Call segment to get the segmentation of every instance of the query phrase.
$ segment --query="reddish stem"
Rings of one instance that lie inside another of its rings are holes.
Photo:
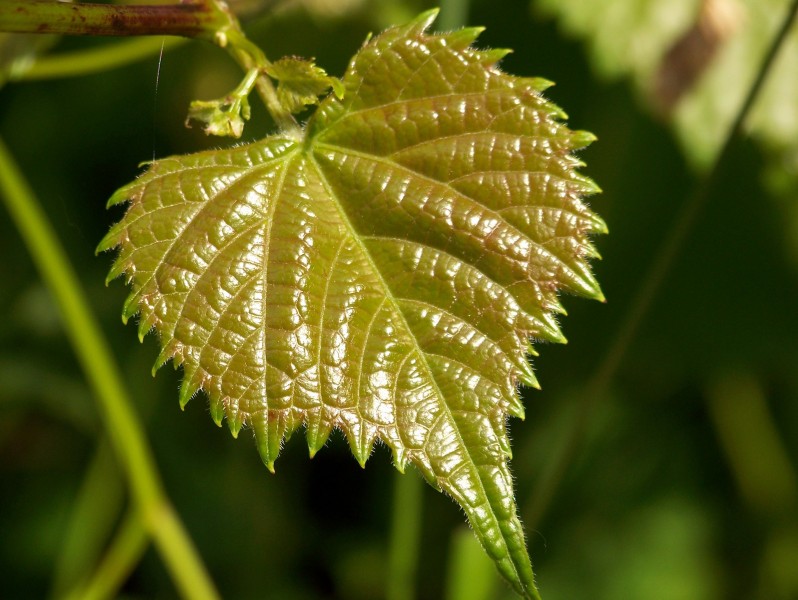
[[[171,35],[195,38],[209,38],[225,22],[220,22],[220,11],[214,9],[209,2],[191,0],[179,4],[159,5],[114,5],[90,3],[73,3],[20,0],[1,0],[0,5],[0,31],[20,33],[43,33],[73,35],[112,36],[159,35]]]

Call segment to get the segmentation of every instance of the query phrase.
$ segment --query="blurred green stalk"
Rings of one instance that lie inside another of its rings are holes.
[[[388,571],[386,585],[386,600],[412,600],[415,596],[415,579],[417,567],[422,523],[422,490],[423,482],[419,474],[412,470],[395,478],[395,482],[388,561]]]
[[[82,483],[72,507],[66,531],[55,565],[52,581],[52,598],[63,598],[66,591],[89,579],[122,511],[125,493],[124,487],[112,449],[106,436],[101,434],[96,451],[87,469]]]
[[[123,467],[129,487],[147,530],[152,537],[175,583],[185,598],[210,599],[218,596],[197,552],[163,489],[151,451],[127,393],[109,347],[89,307],[78,280],[46,216],[2,140],[0,138],[0,193],[44,281],[59,307],[65,328],[79,361],[98,402],[119,463]]]
[[[482,548],[471,530],[465,528],[459,528],[453,533],[450,546],[446,580],[445,600],[491,600],[496,598],[498,588],[499,576],[493,563]]]
[[[92,578],[83,586],[78,588],[63,596],[61,600],[102,600],[116,597],[118,591],[131,572],[134,565],[137,564],[147,547],[149,539],[147,533],[142,524],[141,514],[134,510],[130,510],[126,515],[104,558],[95,571]]]
[[[747,503],[754,509],[764,515],[780,517],[795,510],[798,499],[798,481],[761,387],[753,376],[743,373],[733,373],[720,378],[708,386],[707,395],[709,414],[741,494]]]
[[[182,38],[170,37],[145,37],[128,39],[84,50],[47,55],[16,71],[11,71],[10,80],[37,80],[86,75],[100,72],[129,64],[183,44],[186,40]]]

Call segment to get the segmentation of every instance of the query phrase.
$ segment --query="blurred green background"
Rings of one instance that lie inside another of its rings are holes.
[[[545,77],[558,83],[546,95],[566,110],[571,128],[591,130],[600,140],[581,154],[604,193],[590,201],[612,232],[596,242],[604,258],[594,266],[608,301],[605,305],[566,298],[565,346],[542,346],[534,363],[543,391],[523,390],[528,419],[510,422],[518,501],[541,591],[546,600],[689,600],[798,598],[798,195],[798,47],[795,30],[749,130],[733,144],[712,192],[606,387],[594,382],[681,207],[699,186],[789,2],[637,0],[607,1],[451,0],[443,5],[441,26],[485,25],[481,46],[514,48],[501,67],[514,74]],[[123,326],[119,317],[126,290],[120,281],[103,286],[111,255],[94,256],[95,245],[121,213],[103,208],[111,192],[137,175],[141,161],[226,144],[182,125],[189,101],[219,97],[236,85],[241,72],[223,52],[202,42],[188,42],[133,64],[93,75],[38,81],[7,81],[0,93],[0,133],[46,208],[109,339],[146,426],[166,487],[224,598],[373,599],[386,597],[386,566],[396,474],[385,446],[361,470],[340,433],[311,461],[300,432],[289,442],[272,477],[262,465],[247,434],[237,441],[213,425],[202,397],[180,412],[177,400],[180,373],[167,368],[150,378],[158,344],[152,335],[139,345],[133,326]],[[4,208],[0,219],[0,598],[42,598],[66,585],[76,566],[97,556],[128,502],[121,475],[104,438],[98,411],[60,323],[59,316]],[[332,74],[339,75],[368,33],[410,18],[432,4],[418,0],[270,2],[247,0],[245,28],[271,59],[288,54],[313,57]],[[421,539],[417,551],[417,598],[511,598],[511,594],[465,535],[462,513],[449,499],[424,485]],[[670,118],[652,109],[650,83],[675,43],[709,7],[727,11],[716,53]],[[178,595],[157,553],[150,547],[120,593],[125,598],[172,598]],[[0,66],[25,74],[20,57],[32,44],[2,37]],[[114,44],[114,40],[54,39],[53,53]],[[269,132],[269,121],[256,103],[244,139],[256,139]],[[541,489],[556,479],[552,498],[541,500]],[[562,474],[552,473],[564,452],[569,460]]]

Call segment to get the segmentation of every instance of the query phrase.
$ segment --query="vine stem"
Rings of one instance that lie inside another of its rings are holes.
[[[56,300],[67,334],[97,400],[119,463],[122,467],[145,528],[150,534],[179,590],[184,597],[198,599],[216,599],[218,595],[182,523],[170,503],[161,483],[152,454],[139,420],[134,411],[109,347],[82,291],[77,277],[46,216],[2,140],[0,138],[0,192],[17,227],[46,285]]]
[[[169,35],[208,38],[225,23],[219,19],[224,16],[210,3],[203,0],[164,5],[120,5],[20,0],[3,0],[0,4],[0,30],[15,33],[41,33],[71,35],[112,36],[149,35]]]
[[[651,305],[662,285],[700,213],[710,198],[733,143],[738,137],[783,44],[798,14],[798,0],[793,0],[771,45],[764,57],[760,69],[725,138],[708,173],[698,184],[693,193],[683,205],[654,258],[652,265],[646,271],[647,275],[640,284],[612,345],[588,381],[580,398],[577,414],[566,436],[561,452],[550,462],[551,466],[543,477],[525,511],[527,527],[532,531],[539,525],[577,453],[591,414],[597,402],[606,396],[607,389]]]
[[[291,132],[298,130],[297,122],[279,100],[273,83],[266,73],[270,63],[262,51],[245,36],[238,20],[223,0],[185,0],[180,3],[160,5],[118,5],[20,0],[0,0],[0,31],[19,33],[42,33],[71,35],[116,36],[168,35],[204,39],[226,49],[246,73],[256,68],[260,74],[256,83],[258,93],[268,112],[281,130]]]

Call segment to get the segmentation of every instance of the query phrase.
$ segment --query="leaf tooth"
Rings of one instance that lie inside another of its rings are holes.
[[[110,208],[116,205],[124,203],[130,201],[132,196],[131,191],[133,185],[132,185],[122,187],[117,190],[113,194],[109,199],[106,204],[106,208]]]
[[[122,315],[122,322],[126,325],[131,317],[135,316],[139,311],[139,307],[138,302],[139,298],[139,294],[134,292],[127,297],[123,306]]]
[[[524,369],[520,370],[517,376],[520,382],[529,387],[540,389],[540,386],[533,369],[527,360],[523,360],[523,362],[526,366]],[[519,394],[513,394],[514,399]]]
[[[373,448],[373,444],[358,444],[352,447],[353,454],[356,460],[361,467],[365,469],[367,461],[371,454]]]
[[[140,343],[142,343],[147,334],[151,331],[154,325],[155,317],[151,314],[141,317],[138,324],[137,335]]]
[[[578,172],[573,172],[570,176],[570,182],[575,183],[579,192],[585,195],[590,195],[602,193],[602,190],[593,179]],[[600,233],[606,233],[605,231]],[[599,218],[595,215],[599,220]]]
[[[598,139],[596,135],[588,131],[582,130],[576,130],[571,132],[570,139],[572,143],[572,149],[576,150],[584,148],[596,141]]]
[[[414,466],[418,469],[426,482],[434,489],[439,492],[443,491],[442,481],[439,478],[435,472],[433,466],[429,462],[429,456],[421,457],[418,453],[414,453],[410,460]]]
[[[111,250],[119,246],[121,242],[120,237],[121,229],[117,226],[112,227],[95,248],[95,256],[103,252]],[[111,278],[106,280],[106,284],[112,278]]]
[[[212,419],[218,427],[222,426],[225,414],[224,407],[224,403],[220,396],[210,397],[209,406],[209,411]]]
[[[531,78],[527,78],[532,88],[538,92],[542,92],[554,86],[556,84],[552,81],[541,77],[533,77]]]
[[[512,459],[512,451],[509,439],[506,433],[506,425],[503,416],[499,416],[498,418],[491,418],[492,424],[497,433],[497,439],[502,452],[508,459]]]
[[[327,420],[323,418],[323,411],[315,411],[307,417],[306,439],[308,446],[310,458],[313,458],[316,454],[326,443],[332,430],[332,424]]]
[[[285,414],[284,419],[285,425],[283,433],[283,443],[287,442],[291,438],[293,434],[303,423],[303,411],[296,410],[294,411],[290,411]]]
[[[183,410],[192,397],[199,391],[200,385],[198,381],[196,381],[195,377],[186,374],[180,388],[179,397],[179,403],[181,410]]]
[[[120,259],[116,259],[113,263],[111,268],[105,279],[105,285],[108,286],[113,280],[117,278],[123,274],[128,270],[129,266],[127,262]]]
[[[541,328],[539,331],[535,332],[535,338],[545,340],[554,343],[566,344],[567,340],[563,334],[553,314],[546,312],[537,321]],[[551,312],[557,312],[553,308]]]
[[[519,369],[518,377],[524,380],[529,379],[535,379],[534,371],[529,361],[526,356],[522,356],[519,361],[515,361]],[[529,344],[527,344],[527,350],[525,354],[531,354],[536,357],[537,353]]]
[[[234,439],[237,439],[239,434],[245,423],[246,415],[239,408],[236,404],[229,402],[228,401],[226,414],[228,427]]]
[[[555,297],[554,300],[548,303],[548,310],[554,314],[565,316],[569,315],[567,311],[560,301],[559,297]]]
[[[271,473],[275,472],[275,461],[280,453],[283,439],[286,428],[285,414],[279,413],[270,417],[268,410],[263,410],[252,414],[249,421],[254,432],[257,448],[262,461]]]
[[[591,232],[598,234],[607,234],[609,231],[606,222],[600,217],[594,213],[591,212],[589,216],[591,224]]]
[[[510,397],[510,400],[507,405],[507,412],[511,415],[525,421],[525,408],[520,398],[520,394],[516,393]],[[507,448],[508,456],[511,456],[509,440],[507,442]],[[535,381],[535,385],[529,387],[535,387],[539,389],[536,379]]]
[[[601,260],[602,256],[594,244],[591,241],[587,240],[580,244],[580,247],[584,257],[591,259]]]
[[[404,446],[396,446],[391,448],[393,457],[393,462],[395,467],[400,473],[404,475],[408,461],[407,451]]]
[[[513,49],[499,48],[494,48],[496,49],[483,50],[479,52],[480,61],[484,66],[489,67],[496,65],[500,61],[508,55],[512,53]]]
[[[151,370],[152,375],[155,376],[156,372],[169,360],[174,356],[176,346],[176,342],[173,340],[165,344],[164,344]]]
[[[540,107],[541,112],[545,113],[548,116],[556,121],[566,121],[568,117],[567,113],[558,105],[546,99],[545,105]]]
[[[465,27],[448,33],[445,37],[450,48],[458,50],[464,49],[471,45],[478,38],[480,34],[484,32],[485,27],[478,26],[476,27]]]
[[[423,12],[420,14],[408,24],[407,29],[412,34],[421,34],[429,28],[436,19],[440,11],[440,8],[434,8]]]
[[[564,282],[567,289],[578,295],[604,302],[605,298],[598,282],[589,266],[585,262],[580,260],[574,265],[572,265],[572,269],[575,276],[570,278]]]
[[[360,424],[355,431],[348,431],[347,434],[349,444],[355,458],[362,468],[365,468],[368,459],[372,453],[374,438],[371,434],[370,429],[366,424]]]

